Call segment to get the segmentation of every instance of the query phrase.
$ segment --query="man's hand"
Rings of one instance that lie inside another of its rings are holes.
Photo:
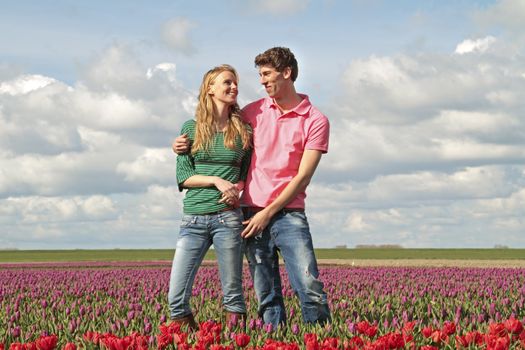
[[[243,225],[247,225],[241,233],[241,237],[245,239],[255,236],[261,233],[266,227],[270,221],[272,216],[267,209],[264,209],[259,212],[249,219],[243,222]]]
[[[225,203],[230,206],[234,206],[239,200],[239,190],[236,184],[230,182],[219,177],[215,177],[213,182],[215,187],[222,193],[222,196],[218,203]]]
[[[235,184],[237,191],[233,190],[234,191],[226,192],[222,193],[221,200],[220,198],[219,203],[225,203],[231,207],[237,208],[240,207],[240,192],[243,190],[244,186],[244,181],[239,181],[239,182]]]
[[[231,207],[235,208],[239,208],[240,206],[240,202],[239,198],[230,197],[223,195],[219,201],[219,203],[224,203]]]
[[[188,152],[190,147],[189,146],[190,143],[187,134],[183,134],[179,136],[173,141],[172,146],[173,151],[177,154],[184,154]]]

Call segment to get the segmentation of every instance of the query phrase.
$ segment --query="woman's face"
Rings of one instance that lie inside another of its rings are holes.
[[[217,104],[223,104],[230,105],[235,104],[237,100],[238,90],[238,82],[236,76],[232,72],[228,71],[222,71],[216,78],[213,84],[209,88],[209,95],[211,95],[213,101]]]

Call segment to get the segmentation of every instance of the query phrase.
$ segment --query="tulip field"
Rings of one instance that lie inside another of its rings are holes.
[[[244,270],[244,289],[249,310],[247,323],[224,324],[220,302],[221,294],[217,268],[212,264],[203,265],[199,271],[193,291],[192,306],[200,327],[195,332],[170,323],[167,302],[170,262],[93,262],[0,264],[0,350],[105,349],[109,350],[174,349],[338,349],[525,349],[525,268],[383,267],[321,266],[320,271],[328,295],[333,320],[327,325],[307,325],[302,322],[300,307],[283,269],[283,290],[288,313],[287,326],[274,329],[257,318],[257,304],[248,270]]]

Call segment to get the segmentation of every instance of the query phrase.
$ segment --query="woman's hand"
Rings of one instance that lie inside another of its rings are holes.
[[[230,182],[221,178],[217,177],[214,181],[215,186],[222,194],[222,196],[218,203],[226,203],[227,205],[234,206],[239,200],[239,190],[236,184]]]

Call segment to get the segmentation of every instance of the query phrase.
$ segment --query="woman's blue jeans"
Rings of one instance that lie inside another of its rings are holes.
[[[249,238],[246,242],[246,253],[254,284],[254,288],[259,302],[259,314],[263,319],[265,323],[270,323],[275,327],[286,322],[286,314],[283,300],[281,280],[279,270],[278,251],[282,255],[291,285],[300,300],[303,321],[307,323],[322,323],[329,322],[331,318],[323,283],[318,279],[319,274],[308,223],[304,212],[282,210],[273,217],[269,224],[260,235]],[[250,208],[245,208],[245,219],[253,216],[256,212],[250,212]]]
[[[237,313],[246,313],[246,309],[242,286],[242,275],[243,243],[239,233],[243,230],[241,210],[237,209],[210,215],[183,215],[180,231],[172,266],[168,296],[170,315],[172,319],[183,317],[191,314],[190,301],[194,280],[199,267],[208,249],[213,244],[217,259],[223,295],[223,306],[226,311]]]

